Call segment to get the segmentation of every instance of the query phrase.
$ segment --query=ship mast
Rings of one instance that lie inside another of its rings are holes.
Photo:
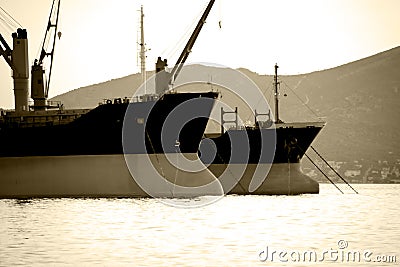
[[[276,63],[275,65],[275,72],[274,81],[274,85],[275,93],[274,91],[275,99],[275,123],[280,123],[284,122],[280,120],[279,117],[279,97],[278,87],[280,83],[279,81],[278,83],[278,69],[279,67]]]
[[[142,83],[145,83],[146,81],[146,65],[145,67],[146,61],[146,54],[145,56],[146,50],[145,46],[144,33],[144,19],[143,6],[141,6],[140,13],[140,27],[141,31],[140,50],[140,59],[141,67]]]

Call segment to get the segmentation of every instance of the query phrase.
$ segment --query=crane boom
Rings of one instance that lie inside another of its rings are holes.
[[[215,2],[215,0],[211,0],[207,6],[195,29],[192,34],[181,54],[176,63],[172,71],[171,72],[171,79],[169,82],[170,84],[176,79],[179,74],[191,51],[203,26],[204,25],[209,14]]]
[[[12,51],[11,49],[1,34],[0,35],[0,43],[5,47],[3,48],[0,44],[0,56],[3,56],[8,65],[12,68],[13,71],[17,70],[16,69],[10,58],[11,58]]]
[[[51,14],[49,18],[49,23],[48,28],[46,32],[46,35],[49,31],[50,27],[54,27],[53,38],[53,46],[51,52],[49,53],[51,57],[51,59],[49,73],[47,84],[47,88],[46,95],[47,97],[48,93],[51,77],[53,63],[55,46],[56,42],[57,31],[58,25],[59,14],[60,6],[60,1],[62,0],[58,0],[57,6],[56,19],[55,24],[51,24]],[[54,0],[52,8],[53,10],[54,4],[57,0]]]
[[[167,59],[162,60],[159,56],[156,65],[156,93],[160,94],[164,93],[178,76],[191,51],[202,28],[205,23],[208,16],[216,0],[210,0],[196,27],[193,32],[182,52],[177,61],[174,67],[170,73],[165,70],[165,68],[167,65]]]
[[[39,58],[35,60],[34,64],[31,71],[32,76],[31,85],[31,96],[34,101],[34,110],[44,110],[47,106],[46,101],[48,96],[48,92],[50,84],[53,64],[54,53],[57,33],[59,13],[60,7],[60,0],[53,0],[48,22],[41,51]],[[43,68],[43,61],[46,56],[50,56],[50,65],[49,69],[48,78],[46,82],[45,72]],[[52,38],[52,47],[50,52],[47,52],[45,47]],[[54,31],[50,30],[54,27]]]

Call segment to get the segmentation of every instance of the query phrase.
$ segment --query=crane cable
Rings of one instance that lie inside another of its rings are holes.
[[[0,8],[6,15],[6,17],[4,15],[2,19],[3,21],[6,20],[7,20],[8,24],[10,26],[14,26],[16,28],[21,27],[19,28],[23,28],[23,26],[15,19],[4,9],[1,6]],[[6,18],[7,17],[8,17],[8,19]]]
[[[8,31],[6,32],[10,34],[14,31],[14,27],[13,29],[9,24],[10,23],[7,23],[3,17],[0,17],[0,22],[4,22],[0,24],[5,31]]]
[[[192,31],[194,26],[197,22],[202,14],[203,11],[202,11],[193,19],[192,23],[185,28],[184,33],[181,37],[178,42],[174,44],[170,44],[169,47],[165,48],[162,52],[161,54],[165,54],[166,56],[166,58],[170,58],[176,54],[178,50],[183,44],[186,39],[188,39]]]

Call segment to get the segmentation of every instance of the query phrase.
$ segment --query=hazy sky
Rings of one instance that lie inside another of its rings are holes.
[[[208,62],[220,64],[235,68],[244,67],[261,74],[271,74],[275,63],[279,63],[281,73],[288,74],[305,73],[333,67],[387,50],[400,45],[400,0],[217,0],[188,60],[190,62]],[[137,47],[139,8],[143,3],[145,15],[145,31],[147,47],[151,49],[147,55],[147,70],[153,70],[157,56],[167,57],[171,65],[175,62],[198,18],[208,2],[207,0],[148,0],[144,1],[126,0],[66,0],[61,2],[59,29],[62,33],[62,38],[57,42],[50,97],[70,90],[138,72]],[[31,63],[36,58],[43,38],[52,0],[0,0],[0,6],[13,16],[28,32]],[[0,107],[9,108],[14,106],[11,72],[4,59],[0,57]],[[11,46],[11,32],[0,19],[0,32]]]

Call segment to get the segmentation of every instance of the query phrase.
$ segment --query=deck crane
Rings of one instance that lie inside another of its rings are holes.
[[[10,67],[12,71],[13,82],[14,90],[15,108],[15,112],[22,112],[28,110],[28,101],[29,79],[29,71],[28,48],[28,44],[27,33],[26,29],[19,28],[17,31],[12,34],[13,42],[12,50],[0,33],[0,56],[3,56],[5,60]]]
[[[39,59],[35,59],[34,64],[31,70],[31,97],[34,101],[34,110],[44,110],[47,108],[52,108],[46,102],[48,95],[49,87],[51,79],[52,70],[54,54],[56,40],[57,34],[60,39],[61,35],[60,31],[57,33],[59,13],[60,3],[61,0],[53,0],[48,22],[47,27],[44,38]],[[50,58],[50,64],[48,76],[47,82],[46,79],[45,71],[43,67],[43,61],[48,55]],[[51,50],[47,51],[47,46],[51,41]]]
[[[39,59],[36,59],[31,70],[31,97],[34,101],[33,110],[44,110],[49,107],[46,102],[48,95],[48,90],[50,82],[53,59],[56,38],[57,34],[58,18],[59,14],[60,0],[53,0],[52,6],[46,31]],[[12,34],[13,42],[12,50],[0,33],[0,56],[3,56],[5,60],[12,70],[12,74],[14,87],[15,112],[22,112],[29,111],[28,100],[29,96],[29,70],[28,47],[28,39],[26,29],[19,28],[17,31]],[[43,66],[43,61],[46,56],[50,56],[50,68],[47,83],[45,77],[45,72]],[[50,52],[46,52],[46,45],[48,45],[51,40],[52,37],[52,48]],[[58,37],[60,37],[61,33],[58,33]],[[51,31],[53,27],[55,31]]]
[[[192,34],[177,61],[174,67],[171,72],[167,72],[165,69],[167,65],[167,59],[162,60],[159,56],[156,65],[156,94],[161,94],[168,90],[170,85],[174,82],[178,76],[191,51],[198,36],[216,0],[211,0],[208,4],[204,12]]]

